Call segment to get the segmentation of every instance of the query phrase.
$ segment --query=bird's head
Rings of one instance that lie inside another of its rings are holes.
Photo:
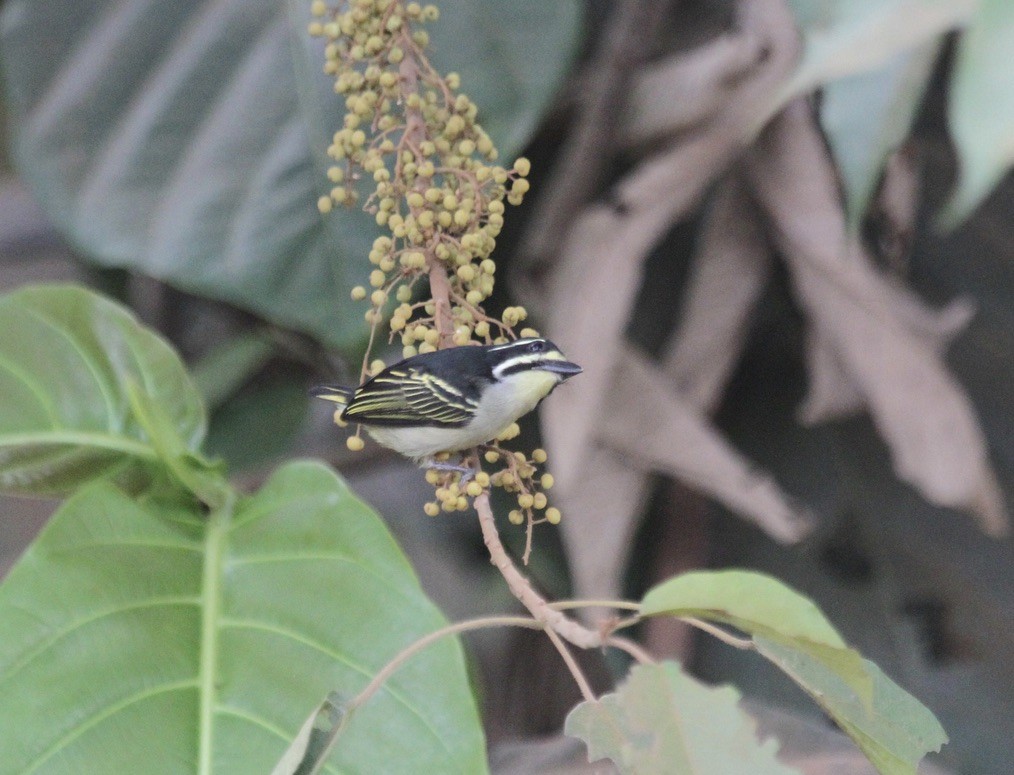
[[[545,378],[551,376],[553,386],[572,376],[581,373],[583,368],[568,360],[555,344],[545,338],[523,338],[501,345],[494,345],[488,349],[487,355],[494,378],[500,382],[512,377],[525,374],[540,374]]]

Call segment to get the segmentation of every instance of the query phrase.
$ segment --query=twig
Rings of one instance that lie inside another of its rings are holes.
[[[585,700],[589,702],[595,702],[596,698],[590,685],[573,656],[558,634],[549,627],[546,627],[544,631],[559,652],[575,680]]]
[[[316,758],[316,764],[308,775],[315,775],[325,764],[346,726],[354,710],[364,705],[401,666],[413,656],[434,642],[447,636],[474,630],[494,627],[509,626],[523,627],[531,629],[544,629],[544,624],[532,618],[508,615],[484,617],[451,624],[424,636],[403,649],[397,654],[380,670],[363,690],[344,706],[341,721],[328,731],[324,746]]]
[[[738,638],[730,634],[724,630],[708,622],[692,617],[677,617],[682,621],[684,621],[701,630],[708,633],[729,645],[742,650],[754,650],[755,646],[751,638]]]
[[[613,635],[606,639],[605,645],[619,649],[629,654],[641,664],[655,664],[655,659],[637,643],[627,638]]]
[[[597,648],[603,645],[603,635],[598,632],[588,629],[559,611],[553,609],[545,599],[535,591],[530,582],[516,567],[505,550],[499,536],[490,504],[488,492],[484,492],[474,499],[474,507],[477,512],[485,544],[489,552],[491,561],[504,577],[511,591],[535,618],[573,644],[583,648]]]
[[[567,610],[593,607],[606,608],[635,611],[640,611],[641,605],[632,601],[612,600],[582,600],[570,600],[554,601],[549,603],[550,607],[556,610]]]

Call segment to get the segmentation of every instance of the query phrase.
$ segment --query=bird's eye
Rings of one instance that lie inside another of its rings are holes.
[[[530,343],[528,347],[529,352],[536,353],[540,353],[546,351],[546,346],[545,341],[537,340]]]

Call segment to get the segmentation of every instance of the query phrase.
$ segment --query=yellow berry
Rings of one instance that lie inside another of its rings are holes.
[[[533,461],[539,464],[545,463],[548,458],[548,456],[545,450],[541,448],[538,448],[533,451],[532,456]]]
[[[521,493],[518,497],[518,504],[521,508],[526,509],[531,508],[534,503],[534,498],[531,494],[525,493]]]
[[[434,517],[438,515],[440,511],[439,505],[435,502],[427,502],[423,508],[424,513],[428,516]]]
[[[369,366],[370,371],[375,374],[383,371],[386,366],[385,362],[379,358],[372,361]]]
[[[539,492],[534,495],[534,500],[533,504],[535,508],[540,510],[545,508],[548,502],[547,496],[543,493]]]
[[[326,214],[332,211],[333,207],[333,200],[327,196],[321,196],[317,202],[318,209],[322,214]]]
[[[342,414],[344,411],[344,407],[340,407],[335,410],[333,416],[334,423],[339,427],[342,428],[346,427],[349,424],[342,418]]]
[[[409,358],[414,356],[419,353],[415,346],[411,345],[405,345],[402,350],[402,354],[403,358]]]
[[[479,321],[481,322],[477,323],[474,330],[476,335],[481,338],[485,338],[489,334],[490,328],[488,322],[484,321]]]
[[[364,448],[365,444],[362,438],[358,436],[349,436],[346,442],[346,445],[349,450],[355,452],[361,451]]]
[[[550,524],[557,525],[561,520],[562,516],[560,510],[554,507],[551,507],[545,510],[545,518]]]
[[[541,487],[545,490],[548,490],[552,488],[555,482],[555,481],[552,475],[548,473],[546,473],[541,476],[540,483]]]
[[[519,336],[526,338],[533,338],[539,336],[539,332],[535,329],[528,327],[521,329]]]
[[[374,306],[382,306],[387,300],[387,293],[384,291],[379,289],[374,291],[371,295],[371,301]]]
[[[498,452],[491,450],[485,453],[484,457],[487,462],[491,463],[495,463],[499,460],[500,456]]]
[[[524,157],[519,157],[514,164],[514,171],[519,175],[523,177],[529,174],[531,167],[530,161]]]
[[[511,510],[508,515],[508,519],[512,523],[510,524],[519,525],[523,524],[524,520],[524,516],[522,512],[518,510]]]
[[[385,273],[378,269],[372,271],[369,277],[369,281],[371,286],[378,288],[383,285],[386,279]]]
[[[458,497],[455,504],[458,511],[466,511],[468,508],[468,502],[466,497],[462,495]]]
[[[425,475],[426,482],[430,484],[434,485],[438,483],[441,477],[440,472],[435,469],[430,468],[426,470]]]
[[[504,441],[512,439],[520,434],[520,429],[517,423],[515,422],[507,426],[497,437],[498,440]]]
[[[351,298],[355,301],[359,301],[365,298],[367,294],[366,289],[362,286],[355,286],[351,291]]]
[[[490,476],[485,472],[481,471],[475,475],[475,482],[484,488],[490,485]]]
[[[466,492],[469,496],[474,497],[481,495],[483,488],[481,484],[476,480],[472,480],[466,487]]]

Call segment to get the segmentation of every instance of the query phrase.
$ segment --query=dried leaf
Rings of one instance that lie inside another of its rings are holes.
[[[781,0],[750,0],[740,8],[742,28],[768,42],[770,55],[754,77],[743,83],[736,97],[718,120],[672,149],[647,159],[616,187],[611,205],[591,205],[569,230],[545,305],[550,330],[571,358],[585,366],[585,373],[570,392],[571,401],[551,401],[542,417],[563,487],[571,487],[581,464],[581,454],[590,442],[609,380],[640,279],[640,263],[669,226],[683,216],[753,135],[749,120],[766,103],[796,58],[797,42],[790,15]]]
[[[581,513],[583,531],[563,523],[577,594],[616,596],[633,529],[649,487],[647,474],[638,468],[639,462],[596,447],[595,432],[603,404],[613,387],[613,366],[625,345],[622,338],[640,280],[640,268],[645,256],[671,224],[683,216],[752,137],[749,118],[768,100],[795,62],[799,47],[791,16],[782,0],[747,0],[738,6],[742,30],[767,44],[769,55],[737,88],[722,116],[672,149],[646,160],[616,188],[615,206],[598,205],[585,211],[569,232],[548,292],[541,292],[537,283],[515,279],[548,321],[548,329],[570,357],[585,366],[585,375],[567,385],[568,399],[547,402],[541,416],[559,485],[555,496],[565,511]],[[594,520],[595,530],[587,529],[588,520]]]
[[[761,62],[765,53],[765,40],[751,32],[723,35],[692,51],[684,52],[651,64],[640,71],[629,95],[621,142],[632,144],[642,143],[667,136],[710,119],[727,106],[730,94],[736,83]]]
[[[621,595],[621,581],[629,557],[638,517],[644,510],[650,491],[650,479],[645,471],[627,456],[596,442],[584,458],[581,480],[559,500],[565,512],[576,517],[562,519],[561,527],[568,554],[568,564],[575,593],[580,597],[592,599],[612,599]],[[600,619],[599,612],[582,608],[580,613],[589,623]],[[554,488],[554,502],[558,499]]]
[[[798,101],[785,110],[768,128],[748,158],[749,175],[761,205],[771,219],[773,235],[788,263],[798,296],[810,320],[832,346],[867,401],[875,423],[889,445],[897,475],[917,487],[927,499],[938,505],[967,509],[979,517],[984,530],[993,535],[1005,534],[1008,523],[1003,500],[987,457],[985,440],[968,397],[944,366],[937,350],[911,329],[912,305],[899,312],[897,301],[899,294],[866,261],[854,260],[853,248],[843,229],[832,164],[806,105]]]
[[[712,202],[700,240],[701,247],[694,258],[680,321],[672,337],[664,368],[682,399],[700,411],[710,411],[714,408],[739,357],[747,335],[753,308],[763,290],[771,271],[771,261],[764,231],[755,208],[748,200],[741,179],[732,176],[722,184]]]
[[[600,418],[602,438],[614,448],[652,470],[670,475],[715,498],[736,512],[750,519],[778,541],[788,543],[800,540],[809,528],[811,519],[806,509],[792,504],[769,475],[759,472],[728,443],[699,410],[683,401],[670,386],[667,377],[643,357],[627,351],[618,366],[628,393],[639,395],[641,400],[617,402],[606,416]]]

